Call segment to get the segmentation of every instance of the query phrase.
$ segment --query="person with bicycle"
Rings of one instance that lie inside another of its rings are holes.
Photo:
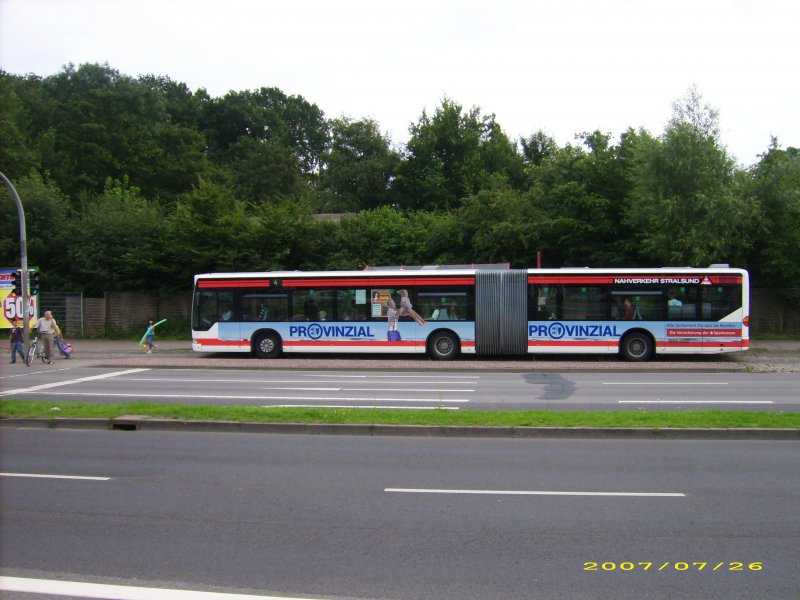
[[[54,337],[57,325],[51,311],[45,311],[44,316],[38,319],[36,323],[36,326],[42,339],[44,354],[47,364],[53,364],[52,357],[53,353]]]

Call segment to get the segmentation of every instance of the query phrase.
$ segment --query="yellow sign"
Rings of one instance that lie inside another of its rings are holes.
[[[0,329],[10,329],[12,326],[12,321],[16,319],[22,319],[24,314],[21,296],[17,296],[12,294],[10,289],[0,289],[0,303],[2,306],[2,315],[0,315]],[[33,327],[36,323],[37,305],[37,300],[38,296],[30,296],[28,300],[29,327]]]

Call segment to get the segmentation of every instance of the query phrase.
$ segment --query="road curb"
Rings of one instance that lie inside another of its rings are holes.
[[[154,418],[136,415],[127,415],[111,419],[99,418],[13,418],[0,420],[0,427],[19,428],[86,429],[129,431],[207,432],[236,433],[327,435],[389,436],[424,437],[532,439],[652,439],[675,440],[743,440],[800,441],[800,429],[756,428],[605,428],[565,427],[504,427],[361,424],[273,423],[261,423],[226,421],[194,421]]]

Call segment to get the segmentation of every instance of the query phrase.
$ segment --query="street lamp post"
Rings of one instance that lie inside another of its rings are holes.
[[[26,228],[24,210],[19,196],[14,187],[6,176],[0,171],[0,177],[10,192],[15,202],[19,219],[20,241],[20,253],[21,283],[23,331],[24,340],[26,351],[29,337],[29,330],[28,297],[29,297],[27,244],[26,237]]]

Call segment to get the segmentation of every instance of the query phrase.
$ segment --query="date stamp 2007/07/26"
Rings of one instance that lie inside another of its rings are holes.
[[[721,561],[717,562],[691,561],[664,561],[660,562],[646,561],[625,561],[621,562],[607,561],[603,562],[597,561],[584,561],[583,566],[583,571],[606,572],[626,572],[639,571],[662,572],[725,572],[742,572],[746,571],[755,572],[764,570],[764,562],[757,562]]]

